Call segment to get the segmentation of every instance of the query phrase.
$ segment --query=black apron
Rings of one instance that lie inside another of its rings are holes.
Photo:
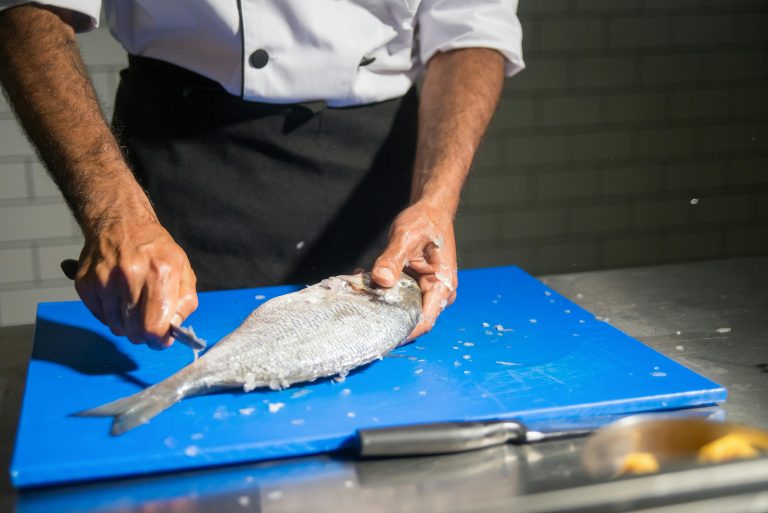
[[[416,139],[418,101],[415,88],[402,98],[364,106],[345,108],[325,108],[321,102],[287,105],[248,102],[227,93],[219,84],[185,69],[153,59],[131,56],[118,88],[113,125],[135,175],[155,207],[159,220],[188,255],[201,290],[237,288],[287,283],[311,283],[332,275],[351,272],[357,266],[369,269],[386,244],[389,225],[408,202]]]

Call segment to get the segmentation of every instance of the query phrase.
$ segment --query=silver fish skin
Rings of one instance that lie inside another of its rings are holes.
[[[335,276],[296,292],[273,298],[254,310],[238,328],[223,338],[194,362],[168,378],[133,395],[75,415],[80,416],[114,416],[111,435],[119,435],[142,424],[186,397],[204,394],[226,388],[242,388],[245,392],[264,387],[279,389],[299,383],[337,375],[344,376],[350,371],[375,360],[402,344],[421,318],[422,293],[416,281],[403,273],[394,287],[384,290],[373,285],[369,273]]]

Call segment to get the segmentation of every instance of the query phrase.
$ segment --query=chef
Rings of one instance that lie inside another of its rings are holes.
[[[356,267],[372,266],[372,277],[381,287],[393,286],[402,268],[416,275],[423,292],[423,319],[411,338],[430,330],[441,311],[455,299],[458,282],[453,222],[462,188],[475,152],[498,101],[503,79],[522,69],[521,38],[515,0],[162,0],[52,0],[44,2],[0,1],[0,80],[21,122],[82,228],[85,240],[75,286],[87,308],[114,333],[159,350],[170,345],[169,323],[180,323],[197,308],[197,291],[317,280]],[[111,126],[104,119],[74,34],[96,28],[102,7],[111,31],[128,53],[129,67],[122,72]],[[424,75],[419,94],[414,83]]]

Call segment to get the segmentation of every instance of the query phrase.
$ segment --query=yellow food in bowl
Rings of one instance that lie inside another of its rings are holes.
[[[746,435],[735,433],[731,433],[706,444],[700,448],[697,454],[697,460],[702,463],[715,463],[741,459],[753,458],[760,455],[760,441],[752,437]]]
[[[636,474],[644,474],[658,472],[659,468],[659,462],[653,454],[646,452],[634,452],[627,455],[624,459],[621,467],[619,470],[619,475]]]

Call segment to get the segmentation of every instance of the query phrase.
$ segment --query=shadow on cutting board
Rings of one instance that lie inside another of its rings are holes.
[[[128,374],[133,371],[138,370],[138,365],[133,359],[118,349],[112,341],[95,332],[82,328],[48,320],[44,318],[38,318],[36,326],[36,341],[32,354],[32,359],[50,362],[68,367],[82,374],[95,376],[100,375],[116,375],[143,388],[147,387],[147,384]]]

